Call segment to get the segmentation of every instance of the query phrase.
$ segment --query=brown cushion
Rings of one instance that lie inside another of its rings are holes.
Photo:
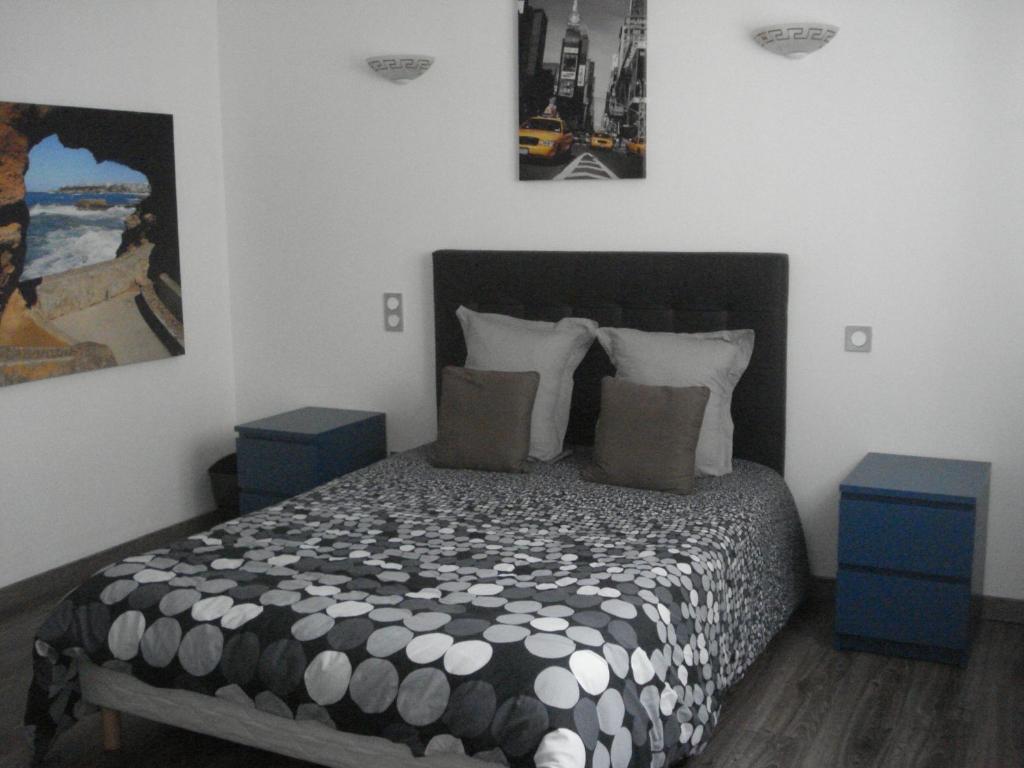
[[[428,458],[432,464],[439,467],[511,472],[525,472],[530,445],[531,416],[540,378],[537,372],[506,372],[477,370],[450,366],[442,370],[441,397],[438,419],[438,438],[428,451]]]
[[[710,391],[707,387],[677,387],[642,385],[619,379],[607,377],[602,380],[601,409],[596,428],[593,464],[584,469],[583,478],[596,482],[686,494],[692,492],[694,485],[696,447]]]

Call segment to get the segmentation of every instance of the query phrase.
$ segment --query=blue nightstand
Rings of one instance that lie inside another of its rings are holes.
[[[836,644],[838,648],[912,657],[965,665],[968,657],[972,626],[982,593],[990,464],[909,456],[869,453],[841,484],[836,611]]]
[[[237,426],[238,475],[240,492],[240,512],[247,513],[277,503],[337,477],[383,459],[386,455],[385,417],[383,413],[322,408],[304,408]]]

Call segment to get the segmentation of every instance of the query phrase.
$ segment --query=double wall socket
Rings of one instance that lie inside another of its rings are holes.
[[[404,311],[403,298],[401,293],[383,293],[384,321],[385,330],[389,332],[402,332],[404,329]]]

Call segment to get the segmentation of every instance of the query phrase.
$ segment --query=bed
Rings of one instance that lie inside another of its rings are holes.
[[[550,321],[571,315],[643,330],[696,331],[752,327],[758,335],[753,360],[733,396],[736,462],[732,475],[700,479],[694,495],[682,496],[584,482],[580,477],[598,410],[600,377],[613,373],[608,358],[595,343],[577,371],[567,440],[579,447],[568,459],[519,475],[433,468],[421,448],[397,455],[285,502],[165,547],[111,564],[65,598],[38,631],[26,719],[41,759],[57,733],[99,705],[339,768],[513,765],[564,768],[671,765],[704,749],[719,717],[722,698],[782,626],[803,595],[806,565],[802,531],[784,480],[787,260],[782,255],[440,251],[434,254],[435,346],[437,370],[464,362],[465,349],[454,312],[458,306]]]

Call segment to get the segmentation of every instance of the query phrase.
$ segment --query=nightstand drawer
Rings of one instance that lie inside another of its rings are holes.
[[[260,493],[248,491],[241,491],[239,500],[240,504],[240,512],[245,514],[260,510],[281,503],[287,499],[287,497],[262,494]]]
[[[971,576],[975,521],[972,509],[907,504],[886,500],[869,500],[842,498],[840,504],[839,563],[874,567],[969,580]]]
[[[384,413],[313,407],[306,407],[236,426],[239,436],[237,440],[239,482],[243,512],[261,508],[299,494],[386,457],[386,426]]]
[[[330,477],[339,476],[352,472],[370,465],[386,457],[386,449],[375,446],[362,452],[330,457]]]
[[[242,438],[238,438],[237,443],[240,488],[244,491],[256,491],[268,495],[293,496],[318,485],[318,451],[317,446],[299,443]]]
[[[951,648],[965,648],[968,642],[969,612],[971,593],[969,584],[879,574],[840,568],[837,579],[836,632],[840,634],[882,639],[895,642]]]

